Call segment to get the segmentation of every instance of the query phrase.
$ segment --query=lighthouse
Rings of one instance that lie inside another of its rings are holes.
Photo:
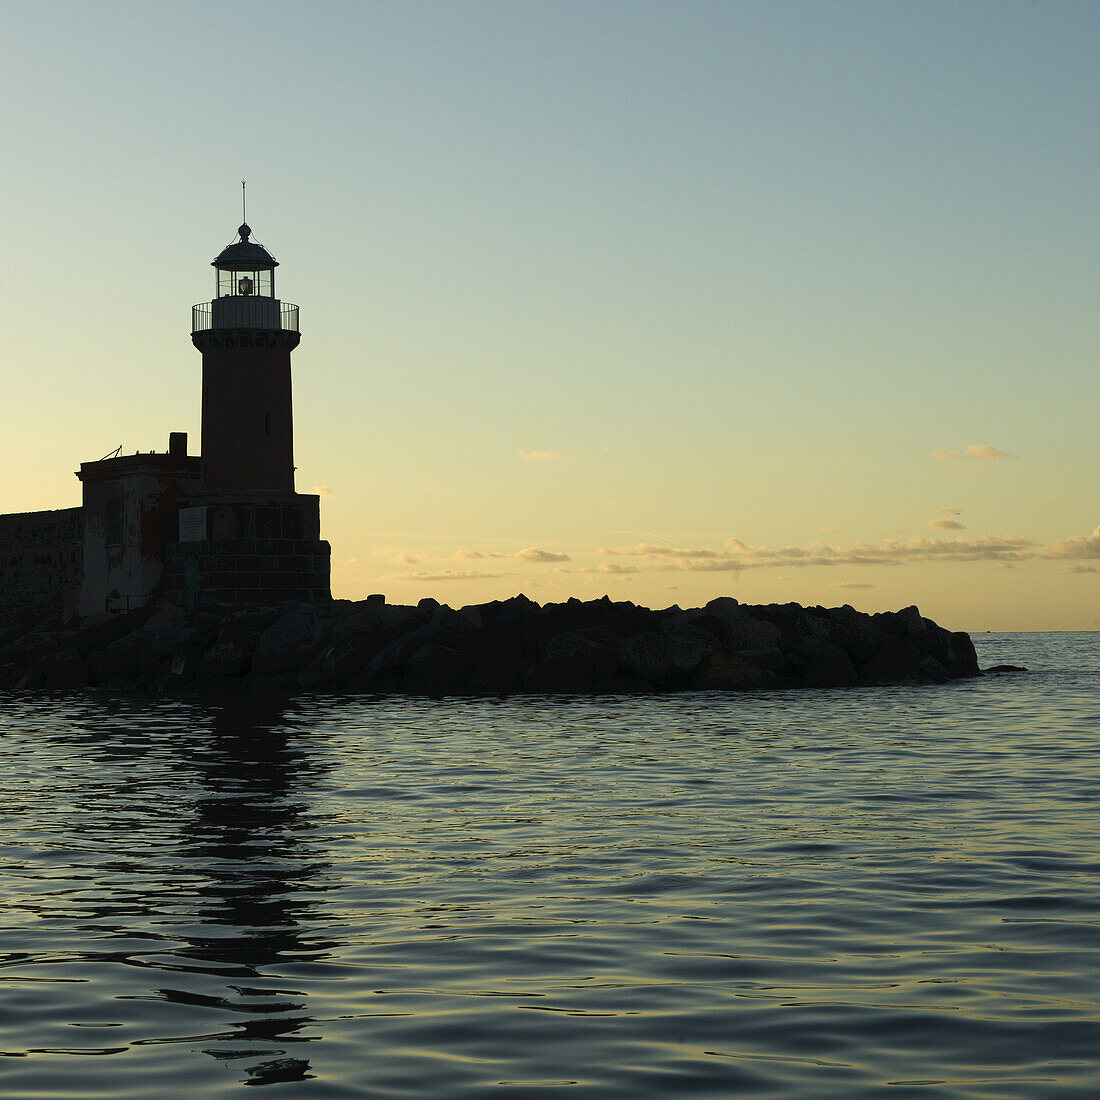
[[[192,309],[192,342],[202,355],[202,411],[201,434],[202,478],[207,489],[294,492],[291,353],[299,344],[298,307],[275,298],[275,271],[279,263],[263,246],[252,240],[248,223],[239,226],[238,239],[223,250],[212,263],[216,273],[215,298]]]
[[[201,456],[188,455],[187,432],[170,432],[168,450],[125,453],[120,445],[102,459],[82,463],[76,475],[82,484],[82,507],[23,519],[12,529],[54,542],[31,563],[50,567],[50,583],[61,590],[66,614],[90,615],[128,611],[162,600],[187,607],[277,605],[288,601],[329,602],[331,546],[320,538],[319,496],[295,492],[291,373],[291,354],[299,343],[298,307],[275,298],[276,259],[253,238],[246,222],[214,261],[215,297],[192,307],[192,342],[202,355],[201,410]]]
[[[238,228],[236,239],[214,258],[215,297],[192,307],[192,342],[202,355],[200,491],[180,500],[178,541],[167,546],[165,592],[186,606],[221,604],[275,604],[291,600],[326,601],[330,599],[330,546],[320,539],[319,496],[295,492],[291,365],[291,354],[300,342],[298,306],[278,300],[275,287],[276,258],[254,239],[247,221]]]

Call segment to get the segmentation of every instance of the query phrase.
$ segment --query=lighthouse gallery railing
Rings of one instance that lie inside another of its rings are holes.
[[[253,298],[240,296],[232,298],[232,328],[251,329],[269,329],[276,327],[285,331],[299,332],[299,309],[298,305],[283,302],[279,303],[278,325],[273,327],[274,313],[272,300],[258,296]],[[204,302],[192,306],[192,333],[214,329],[213,316],[213,302]]]

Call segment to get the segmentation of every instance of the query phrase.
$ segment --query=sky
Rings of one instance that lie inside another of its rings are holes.
[[[947,628],[966,630],[1100,629],[1099,378],[1100,6],[1093,2],[643,2],[107,3],[1,2],[0,83],[5,109],[3,400],[0,404],[0,513],[79,504],[78,464],[113,452],[165,450],[170,430],[200,438],[200,357],[189,341],[190,306],[214,295],[212,258],[236,237],[244,177],[253,236],[278,258],[277,295],[301,307],[302,344],[293,355],[297,489],[320,494],[337,598],[437,599],[455,606],[523,593],[540,602],[607,595],[651,606],[697,606],[716,596],[881,610],[913,604]]]

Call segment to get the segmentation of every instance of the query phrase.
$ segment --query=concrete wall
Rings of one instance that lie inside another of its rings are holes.
[[[80,465],[84,504],[83,575],[80,605],[81,616],[142,606],[155,591],[163,575],[165,546],[178,537],[178,504],[181,498],[198,487],[199,459],[159,454],[126,456]],[[110,529],[112,507],[117,521],[114,532]]]
[[[48,615],[73,612],[82,577],[83,517],[80,507],[60,510],[0,515],[0,611]]]

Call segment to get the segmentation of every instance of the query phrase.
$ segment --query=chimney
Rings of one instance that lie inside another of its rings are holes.
[[[169,454],[174,457],[183,458],[187,456],[187,432],[171,432],[169,436]]]

